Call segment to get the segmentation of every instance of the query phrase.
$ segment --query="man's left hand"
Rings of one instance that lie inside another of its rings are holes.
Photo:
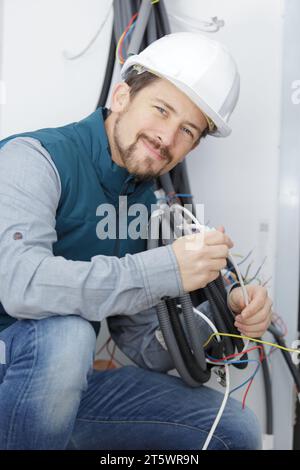
[[[230,293],[228,299],[228,304],[233,312],[236,314],[235,321],[235,326],[243,335],[256,338],[260,337],[267,331],[272,319],[272,301],[268,295],[267,289],[261,286],[253,285],[248,285],[246,288],[249,300],[249,305],[246,306],[241,287],[234,288]]]

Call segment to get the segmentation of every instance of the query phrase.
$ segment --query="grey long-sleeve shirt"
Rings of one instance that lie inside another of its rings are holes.
[[[155,336],[158,323],[154,306],[166,295],[173,297],[180,296],[184,292],[176,258],[171,246],[163,247],[133,255],[129,254],[122,258],[100,255],[92,257],[90,262],[68,260],[60,256],[53,256],[52,245],[58,238],[55,230],[56,213],[61,191],[59,174],[48,152],[36,139],[19,137],[6,143],[0,151],[0,301],[8,314],[18,319],[40,319],[57,315],[79,315],[90,321],[100,321],[106,318],[114,340],[125,353],[141,366],[167,371],[172,365],[168,352],[163,349]]]

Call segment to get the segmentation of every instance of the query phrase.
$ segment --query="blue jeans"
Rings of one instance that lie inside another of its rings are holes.
[[[92,367],[96,338],[92,326],[82,318],[73,316],[55,317],[39,320],[19,320],[0,333],[0,340],[6,344],[6,363],[0,365],[0,449],[62,449],[133,450],[137,449],[188,450],[200,450],[203,445],[221,404],[224,395],[205,386],[196,389],[188,387],[180,378],[132,366],[104,371],[93,371]],[[257,419],[249,409],[242,410],[240,402],[230,398],[208,449],[261,449],[261,433]]]

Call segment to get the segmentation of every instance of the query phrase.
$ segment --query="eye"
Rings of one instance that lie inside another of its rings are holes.
[[[161,113],[159,114],[166,115],[167,113],[167,111],[163,108],[159,106],[153,106]]]
[[[193,138],[194,138],[194,136],[192,132],[187,128],[186,127],[182,127],[182,128],[187,135]]]

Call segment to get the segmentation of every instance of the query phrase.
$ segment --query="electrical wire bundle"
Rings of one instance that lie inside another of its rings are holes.
[[[96,107],[105,106],[109,93],[115,71],[119,72],[121,66],[129,55],[138,53],[154,41],[169,33],[170,29],[168,19],[163,1],[155,0],[114,0],[113,4],[114,18],[109,51],[105,76],[100,97]]]
[[[182,378],[192,387],[196,387],[210,378],[211,366],[219,366],[217,373],[221,384],[226,387],[223,401],[202,449],[207,449],[217,425],[221,418],[230,394],[247,385],[242,402],[242,408],[244,408],[247,395],[255,377],[262,365],[265,386],[267,427],[265,441],[271,449],[273,445],[273,413],[270,374],[265,352],[264,345],[268,345],[281,350],[296,384],[298,397],[300,401],[300,377],[297,368],[293,362],[289,353],[298,351],[286,347],[280,331],[273,322],[269,328],[277,342],[276,344],[242,335],[237,331],[233,332],[235,328],[232,322],[233,315],[225,302],[226,294],[221,274],[218,279],[201,290],[210,304],[213,317],[209,318],[193,306],[189,293],[178,299],[166,299],[158,305],[158,315],[161,329],[166,343],[175,365]],[[179,222],[179,227],[187,229],[187,234],[191,234],[195,230],[188,230],[191,227],[195,227],[200,231],[206,227],[200,225],[195,216],[184,207],[173,201],[179,195],[171,191],[172,197],[166,196],[163,190],[158,190],[158,209],[152,216],[149,227],[148,248],[151,249],[159,245],[155,236],[159,233],[162,244],[173,242],[172,234],[176,235],[176,224],[174,214],[180,215],[187,214],[190,219],[188,222],[182,218]],[[256,368],[249,378],[234,389],[230,390],[230,383],[229,366],[233,365],[239,368],[245,368],[250,363],[256,363]],[[229,255],[229,260],[242,289],[246,306],[249,303],[242,276],[233,257]],[[210,328],[214,332],[203,342],[203,338],[208,333],[203,324],[198,325],[192,313],[198,314]],[[259,351],[259,360],[249,359],[247,354],[255,350]],[[163,180],[168,182],[166,186],[170,189],[172,184],[168,175],[164,175]],[[249,340],[257,344],[248,349]],[[231,348],[236,348],[238,352],[228,354]],[[225,340],[236,339],[231,344]],[[168,240],[164,239],[165,232],[169,236]],[[168,205],[172,199],[174,204]],[[211,289],[212,284],[216,289]],[[246,340],[245,346],[242,340]]]
[[[234,325],[234,317],[227,304],[227,295],[222,278],[221,273],[219,278],[202,289],[199,296],[195,295],[194,299],[208,300],[211,308],[212,315],[210,327],[212,323],[217,331],[234,334],[231,338],[226,336],[210,342],[206,349],[203,345],[209,335],[204,324],[208,320],[203,317],[199,322],[195,314],[198,303],[194,305],[191,297],[188,293],[177,299],[166,299],[157,306],[158,315],[161,329],[168,349],[173,358],[175,366],[181,376],[189,386],[196,387],[201,385],[209,380],[211,375],[211,364],[206,359],[206,353],[219,360],[237,353],[243,353],[244,343],[238,336],[238,331]],[[158,211],[152,215],[149,226],[148,243],[148,250],[167,243],[172,243],[176,237],[182,235],[178,231],[178,221],[181,228],[185,224],[186,234],[191,233],[183,214],[187,209],[177,203],[170,205],[163,202],[159,203],[162,198],[158,198]],[[239,361],[234,361],[234,366],[242,369],[247,366],[247,356],[245,352]],[[167,177],[169,187],[173,183]],[[245,299],[248,304],[247,294],[244,290]],[[164,234],[171,235],[168,239],[164,238]],[[197,222],[193,214],[188,214]],[[166,181],[166,174],[161,180]],[[165,194],[160,191],[160,195]]]

